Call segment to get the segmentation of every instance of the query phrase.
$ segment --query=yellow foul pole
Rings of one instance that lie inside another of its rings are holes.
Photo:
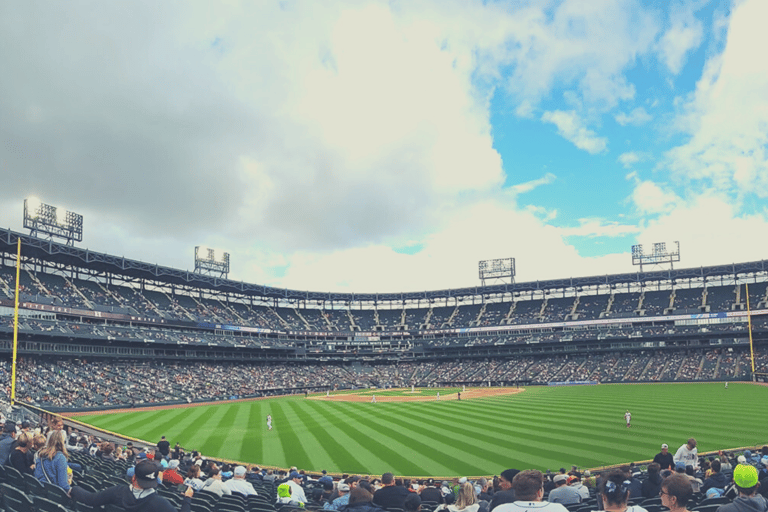
[[[745,283],[746,289],[747,308],[748,316],[748,327],[750,347],[751,363],[751,368],[754,379],[755,367],[755,362],[753,346],[752,328],[751,317],[751,313],[749,297],[749,292],[748,283]]]
[[[20,263],[21,243],[21,239],[19,237],[17,247],[16,277],[15,294],[14,327],[13,340],[12,370],[11,387],[11,405],[13,405],[15,401],[16,373],[17,352],[18,340],[18,322],[19,300]]]

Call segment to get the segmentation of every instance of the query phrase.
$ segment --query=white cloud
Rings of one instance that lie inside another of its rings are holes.
[[[538,179],[523,183],[511,186],[507,190],[509,194],[516,195],[526,193],[531,191],[538,187],[543,185],[547,185],[552,183],[556,180],[556,176],[551,173],[547,173],[546,175]]]
[[[566,228],[561,228],[560,231],[563,236],[578,236],[591,238],[604,237],[620,237],[638,233],[640,231],[638,227],[634,225],[624,224],[614,221],[609,221],[605,219],[593,218],[584,218],[578,220],[579,224],[578,226]]]
[[[640,162],[644,157],[638,152],[630,151],[631,152],[626,152],[619,155],[618,160],[625,168],[629,168],[636,163]]]
[[[764,214],[742,215],[728,199],[716,193],[710,193],[696,196],[690,201],[649,222],[637,240],[641,243],[680,241],[681,263],[675,266],[688,268],[711,264],[718,262],[723,264],[748,261],[763,260],[768,252],[768,238],[754,235],[768,231],[768,217]]]
[[[639,126],[645,124],[651,120],[652,116],[642,107],[638,107],[628,113],[621,112],[615,116],[616,121],[623,126],[630,125],[628,124]]]
[[[654,182],[646,180],[637,182],[632,194],[632,200],[638,210],[644,215],[651,214],[665,213],[671,210],[681,202],[675,193],[669,190],[662,189],[659,185]]]
[[[723,53],[709,60],[693,94],[688,98],[676,125],[690,136],[690,140],[666,153],[667,164],[679,182],[685,184],[697,181],[700,188],[712,187],[738,195],[755,194],[760,197],[768,197],[768,60],[755,57],[757,49],[768,47],[768,32],[764,31],[763,21],[768,15],[768,3],[761,0],[740,2],[732,11],[726,44]]]
[[[551,123],[556,125],[558,132],[562,137],[571,142],[578,148],[586,151],[592,154],[596,154],[605,151],[607,144],[607,139],[603,137],[599,137],[596,133],[585,126],[583,121],[575,111],[565,111],[558,110],[545,112],[542,116],[542,121]]]
[[[703,26],[700,20],[696,19],[689,4],[685,9],[681,9],[672,13],[671,25],[661,38],[659,42],[659,51],[664,62],[671,73],[675,75],[679,74],[689,54],[701,45],[703,38]]]
[[[659,22],[650,11],[645,11],[635,0],[597,0],[591,1],[567,0],[557,4],[550,14],[534,6],[519,10],[507,18],[497,20],[509,30],[508,39],[504,41],[504,56],[500,58],[515,66],[507,82],[509,90],[518,101],[535,105],[555,87],[577,90],[582,102],[589,107],[610,109],[621,101],[631,99],[635,93],[634,86],[626,80],[622,72],[634,63],[637,57],[651,49],[659,29]]]

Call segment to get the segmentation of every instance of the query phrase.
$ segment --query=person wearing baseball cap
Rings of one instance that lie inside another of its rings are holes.
[[[307,499],[304,490],[302,486],[303,478],[301,474],[293,468],[286,483],[290,486],[291,490],[291,496],[292,500],[297,501],[302,503],[306,503]]]
[[[580,493],[575,489],[567,484],[568,477],[564,474],[558,474],[552,479],[556,487],[551,491],[549,493],[547,500],[551,503],[559,503],[565,505],[571,505],[581,503],[582,497]]]
[[[233,492],[237,492],[246,496],[258,494],[251,483],[246,481],[245,479],[247,471],[244,466],[238,465],[233,469],[233,478],[225,482],[225,485]]]
[[[668,449],[668,445],[665,443],[661,445],[661,452],[655,455],[653,462],[659,464],[660,470],[671,469],[674,467],[674,459],[673,455],[669,453]]]
[[[759,487],[757,470],[754,466],[746,464],[738,464],[734,470],[733,475],[733,481],[738,491],[739,495],[731,503],[725,504],[718,508],[718,512],[765,512],[768,508],[768,501],[761,495],[757,493]]]
[[[94,506],[113,504],[118,506],[129,512],[176,512],[176,509],[169,500],[157,493],[158,479],[162,477],[162,468],[160,464],[152,460],[146,459],[139,462],[135,467],[134,474],[129,485],[117,485],[96,493],[90,492],[77,486],[72,487],[71,496],[74,501]],[[182,512],[190,512],[191,498],[195,492],[189,486],[184,494],[182,505],[178,510]]]

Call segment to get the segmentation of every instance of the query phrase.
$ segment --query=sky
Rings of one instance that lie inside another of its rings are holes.
[[[566,0],[495,1],[447,0],[369,1],[223,1],[1,2],[0,15],[0,225],[22,232],[23,201],[27,196],[84,215],[83,248],[182,269],[194,269],[194,246],[207,246],[231,253],[231,279],[299,290],[370,292],[420,291],[479,285],[478,261],[515,257],[517,282],[632,272],[631,245],[680,241],[680,268],[758,260],[768,258],[768,115],[767,2],[763,0],[703,1]]]

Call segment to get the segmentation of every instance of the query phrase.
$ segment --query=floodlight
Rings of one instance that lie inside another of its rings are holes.
[[[76,241],[82,241],[83,229],[83,216],[69,211],[64,208],[59,208],[43,203],[37,197],[30,197],[24,200],[24,227],[30,230],[30,236],[53,238],[57,237],[65,240],[66,245],[72,245]]]
[[[669,263],[672,270],[674,268],[672,263],[680,261],[680,246],[679,241],[673,242],[675,249],[667,250],[665,242],[658,242],[653,244],[651,254],[645,254],[641,244],[632,246],[632,265],[639,265],[641,273],[643,270],[643,264],[649,264],[656,265]]]
[[[208,248],[204,246],[195,246],[195,273],[219,274],[222,277],[226,277],[230,269],[230,257],[229,253],[219,250]]]
[[[515,265],[515,258],[501,258],[503,259],[484,260],[479,262],[479,276],[484,287],[487,279],[499,279],[510,278],[511,283],[514,283],[514,278],[516,274]]]
[[[30,196],[30,197],[26,199],[30,211],[38,212],[41,202],[38,198],[34,196]]]

